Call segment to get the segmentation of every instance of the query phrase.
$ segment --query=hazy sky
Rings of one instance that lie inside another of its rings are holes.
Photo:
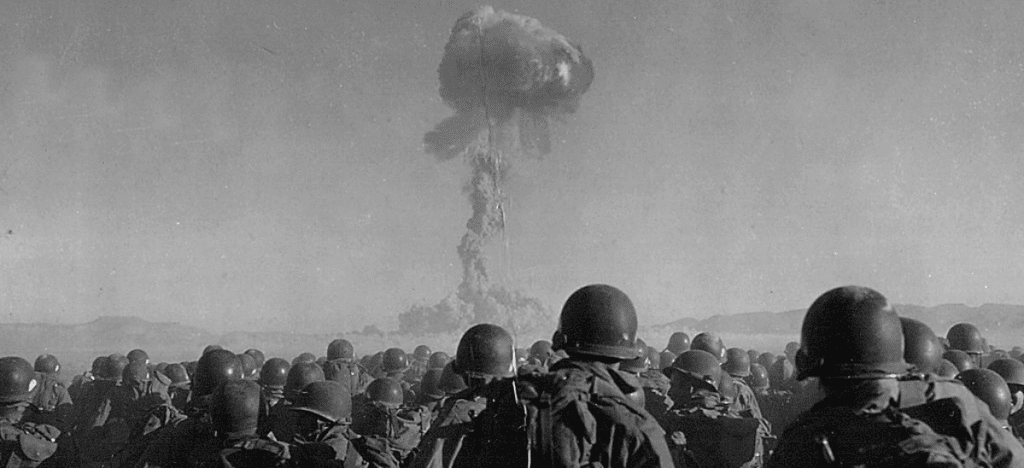
[[[636,300],[642,324],[710,314],[806,307],[823,290],[846,283],[870,284],[901,304],[1024,302],[1024,11],[1019,2],[712,0],[535,0],[497,3],[495,7],[533,16],[580,44],[595,64],[596,78],[577,115],[557,127],[554,153],[542,160],[520,158],[509,181],[507,242],[494,248],[494,277],[534,294],[556,310],[574,289],[589,282],[619,285]],[[434,303],[455,290],[461,273],[455,249],[471,210],[461,190],[469,171],[462,161],[439,162],[422,151],[422,134],[451,112],[438,99],[436,69],[452,24],[475,3],[431,0],[158,0],[11,0],[0,4],[0,318],[10,321],[83,322],[104,314],[129,314],[226,330],[333,331],[373,324],[394,329],[397,314],[415,303]]]

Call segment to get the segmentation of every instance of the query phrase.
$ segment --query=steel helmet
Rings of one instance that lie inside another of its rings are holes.
[[[786,357],[795,363],[795,357],[801,347],[800,343],[795,341],[791,341],[786,344],[784,349],[784,353]]]
[[[1015,359],[1020,359],[1021,356],[1024,355],[1024,349],[1020,346],[1013,346],[1009,352],[1010,357],[1014,358]]]
[[[327,360],[344,359],[354,359],[354,347],[350,341],[343,339],[334,339],[327,347]]]
[[[817,377],[874,378],[905,374],[911,367],[903,358],[904,347],[901,321],[883,295],[873,289],[857,286],[845,286],[828,291],[815,300],[806,313],[801,330],[802,347],[796,355],[797,378]]]
[[[308,352],[304,352],[293,358],[291,363],[293,367],[294,365],[301,363],[316,363],[317,357],[312,353]]]
[[[203,355],[215,350],[220,350],[224,349],[219,345],[213,344],[209,345],[208,345],[203,349],[202,354]]]
[[[125,356],[118,353],[109,355],[105,363],[105,365],[101,377],[108,380],[119,381],[122,377],[123,372],[129,361]]]
[[[690,349],[691,345],[691,341],[689,335],[684,332],[674,332],[671,336],[667,345],[666,349],[677,355]]]
[[[966,352],[958,349],[951,349],[945,352],[942,357],[953,364],[957,369],[960,372],[970,369],[977,368],[974,362]]]
[[[259,414],[261,406],[261,393],[259,385],[254,382],[245,380],[229,380],[219,384],[211,392],[210,415],[216,432],[221,434],[241,432],[257,428]]]
[[[676,354],[668,350],[663,350],[659,355],[659,359],[660,365],[659,370],[664,370],[671,366],[674,361],[677,357]]]
[[[936,372],[939,376],[947,378],[953,378],[959,373],[959,369],[953,363],[946,359],[942,359],[939,367]]]
[[[195,396],[209,395],[218,385],[229,381],[242,379],[242,371],[241,364],[235,354],[227,350],[221,349],[215,349],[204,354],[198,362],[193,380],[192,391]]]
[[[960,350],[970,354],[981,354],[987,352],[986,346],[980,331],[973,324],[967,323],[959,323],[950,328],[946,337],[949,343],[949,348],[955,350]]]
[[[138,360],[140,360],[148,364],[149,362],[149,357],[147,352],[141,349],[136,348],[130,351],[127,355],[127,359],[131,362]]]
[[[443,369],[446,364],[450,361],[450,357],[446,352],[438,351],[433,353],[427,363],[427,369]]]
[[[34,371],[45,374],[57,374],[60,369],[60,364],[55,356],[48,354],[44,354],[37,357],[34,364]]]
[[[141,384],[149,381],[151,377],[150,372],[145,360],[136,360],[128,363],[122,374],[122,380],[125,384],[133,386]]]
[[[401,406],[404,402],[404,392],[400,383],[393,379],[385,377],[374,380],[366,389],[366,395],[370,401],[382,404],[386,406],[393,407]]]
[[[619,368],[623,371],[637,373],[645,371],[649,367],[650,362],[647,356],[647,345],[640,338],[636,339],[637,357],[629,360],[625,360],[621,362]]]
[[[1024,386],[1024,363],[1015,359],[1009,358],[1003,358],[994,361],[988,365],[988,369],[993,371],[1000,375],[1006,381],[1008,385],[1019,385]]]
[[[552,344],[546,340],[539,340],[534,342],[529,351],[529,358],[534,359],[542,363],[547,362],[553,355]]]
[[[429,346],[420,344],[416,347],[413,352],[413,356],[414,360],[420,361],[424,362],[428,360],[432,352],[431,348]]]
[[[299,392],[291,410],[310,413],[329,422],[336,422],[344,418],[350,417],[352,412],[352,396],[347,388],[339,382],[331,381],[317,381],[309,384]]]
[[[501,327],[493,324],[480,324],[472,327],[465,332],[459,342],[454,362],[454,370],[461,374],[473,377],[507,377],[512,375],[514,362],[513,350],[514,346],[513,339],[509,333]]]
[[[384,352],[382,362],[382,369],[386,372],[393,372],[404,371],[409,368],[409,361],[405,352],[399,348],[389,348]]]
[[[724,362],[726,349],[722,340],[717,334],[709,332],[703,332],[694,337],[691,343],[690,349],[698,350],[702,350],[707,352],[718,358],[720,362]]]
[[[738,377],[746,377],[750,375],[750,370],[751,364],[749,354],[744,350],[740,348],[731,348],[726,351],[726,362],[722,366],[724,371],[733,376]]]
[[[242,369],[242,374],[243,378],[250,379],[255,376],[258,369],[256,365],[256,360],[252,356],[248,354],[243,353],[237,355]]]
[[[760,354],[756,361],[756,362],[760,364],[768,370],[775,362],[777,358],[773,353],[769,352],[765,352]]]
[[[264,353],[258,349],[250,348],[245,351],[244,354],[247,354],[253,357],[256,363],[257,369],[262,369],[266,359]]]
[[[1001,422],[1006,422],[1012,407],[1011,393],[1007,384],[999,374],[989,369],[968,369],[960,373],[956,378],[964,383],[967,388],[976,396],[987,404],[993,416]]]
[[[649,367],[653,369],[660,370],[662,369],[661,360],[661,355],[653,346],[647,346],[647,357],[649,361]]]
[[[321,367],[314,363],[300,363],[291,366],[289,370],[284,390],[285,397],[292,401],[296,398],[299,392],[308,385],[314,382],[325,381],[325,375]]]
[[[181,364],[174,363],[168,364],[163,373],[171,380],[172,384],[185,382],[189,382],[189,379],[185,369]]]
[[[438,390],[448,395],[453,395],[467,389],[468,386],[462,376],[455,372],[453,367],[454,361],[447,364],[442,370],[438,383]]]
[[[563,350],[570,354],[610,358],[623,360],[636,358],[635,340],[637,329],[637,318],[634,305],[626,294],[615,287],[599,284],[585,286],[570,295],[562,309],[557,330],[552,341],[554,350]]]
[[[281,358],[274,357],[266,361],[261,370],[258,382],[261,386],[268,387],[274,387],[283,388],[287,382],[287,377],[289,373],[291,366],[287,361]]]
[[[745,380],[752,389],[765,389],[770,386],[770,382],[768,372],[764,367],[759,364],[755,363],[750,365],[750,376]]]
[[[932,330],[927,325],[920,321],[904,317],[900,317],[905,344],[904,357],[907,362],[915,367],[917,371],[924,373],[930,373],[935,371],[941,363],[943,348]]]
[[[443,371],[443,369],[438,369],[434,368],[426,371],[421,379],[417,393],[422,398],[426,398],[435,400],[443,398],[446,394],[440,389],[439,385]]]
[[[32,365],[22,358],[14,356],[0,358],[0,404],[8,404],[24,402],[30,399],[37,383]]]
[[[674,361],[671,366],[664,371],[665,375],[670,376],[674,373],[679,372],[701,381],[708,383],[717,389],[721,378],[721,368],[718,358],[705,351],[692,349],[681,353]]]

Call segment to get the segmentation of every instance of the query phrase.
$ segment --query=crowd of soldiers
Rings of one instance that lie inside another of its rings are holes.
[[[621,291],[609,285],[587,285],[568,297],[551,341],[538,341],[528,349],[515,350],[513,337],[500,326],[479,323],[464,333],[453,357],[420,344],[410,355],[398,347],[358,358],[351,343],[341,338],[328,344],[324,358],[305,352],[290,361],[251,349],[238,354],[211,344],[195,362],[153,364],[144,350],[95,358],[91,370],[63,384],[57,357],[42,354],[33,365],[21,357],[0,357],[0,466],[139,467],[457,467],[472,466],[605,467],[1024,466],[1024,364],[1020,347],[1005,352],[989,346],[974,325],[958,323],[942,339],[921,321],[899,317],[882,294],[867,287],[849,286],[825,292],[807,309],[799,343],[789,343],[782,354],[727,347],[715,333],[675,333],[661,352],[637,337],[637,317],[631,300]]]

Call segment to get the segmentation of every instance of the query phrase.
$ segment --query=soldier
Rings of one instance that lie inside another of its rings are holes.
[[[468,329],[461,337],[454,360],[445,367],[439,380],[439,389],[449,395],[432,419],[431,427],[422,438],[411,467],[449,467],[460,457],[465,438],[472,429],[473,417],[485,409],[488,402],[485,391],[491,382],[511,375],[514,362],[513,339],[509,333],[499,326],[490,324],[479,324]]]
[[[904,337],[904,358],[906,362],[914,366],[915,372],[923,374],[934,373],[941,365],[943,348],[932,330],[925,324],[917,320],[904,317],[900,317],[901,326]]]
[[[204,468],[265,467],[286,466],[290,459],[289,445],[267,438],[257,436],[257,421],[260,408],[260,387],[255,382],[239,379],[219,384],[209,396],[211,430],[211,437],[193,440],[181,465],[193,468]],[[151,463],[145,466],[156,467],[179,466],[175,464]]]
[[[1012,401],[1010,389],[1003,378],[997,373],[988,369],[970,369],[958,375],[957,380],[961,381],[974,395],[987,404],[993,417],[1008,431],[1012,433],[1008,420],[1012,407]]]
[[[675,404],[664,418],[664,426],[669,434],[670,447],[676,466],[691,466],[694,462],[699,466],[733,466],[756,467],[762,465],[764,457],[763,439],[769,435],[768,426],[748,410],[742,413],[736,410],[729,398],[723,395],[721,388],[732,384],[731,380],[723,380],[723,373],[718,358],[705,351],[692,349],[679,356],[665,373],[672,379],[668,395]]]
[[[295,466],[342,466],[347,467],[368,466],[353,445],[352,440],[358,437],[350,428],[352,417],[352,399],[346,387],[340,383],[328,380],[309,384],[300,393],[290,410],[297,413],[297,430],[292,442],[292,459]]]
[[[726,349],[720,336],[711,332],[703,332],[694,337],[689,349],[706,351],[716,357],[721,362],[725,362],[725,357]]]
[[[791,363],[796,364],[796,355],[801,347],[800,343],[795,341],[791,341],[786,344],[784,351],[785,356]]]
[[[691,345],[691,341],[689,335],[684,332],[676,332],[671,335],[668,343],[665,349],[673,354],[673,359],[679,354],[690,349]],[[665,365],[669,365],[672,363],[670,362]]]
[[[915,405],[906,405],[924,394],[902,383],[912,366],[905,362],[902,327],[898,317],[881,294],[869,288],[848,286],[831,290],[816,299],[805,315],[801,333],[802,345],[796,356],[798,379],[816,378],[823,398],[806,412],[783,433],[771,462],[775,466],[796,467],[828,464],[880,466],[933,466],[936,461],[946,462],[942,466],[977,463],[987,466],[1022,466],[1023,447],[1008,434],[978,418],[973,402],[956,396]],[[896,403],[905,405],[901,410]]]
[[[35,467],[54,456],[58,448],[57,439],[60,435],[60,430],[53,426],[22,421],[25,409],[29,405],[32,391],[37,384],[32,366],[25,360],[19,357],[2,357],[0,361],[0,465],[7,467]]]
[[[969,354],[962,350],[956,349],[950,349],[944,353],[942,357],[954,365],[959,373],[967,370],[977,368],[974,360]]]
[[[1024,411],[1020,411],[1024,408],[1024,363],[1016,359],[1008,358],[1004,358],[992,362],[988,368],[1001,376],[1007,384],[1011,395],[1011,413],[1007,419],[1016,437],[1020,440],[1024,435]]]
[[[292,360],[291,365],[294,366],[300,363],[315,364],[318,358],[312,353],[308,352],[303,352],[297,356]]]
[[[650,414],[629,396],[639,389],[619,368],[620,362],[637,357],[636,344],[637,316],[632,303],[625,293],[609,285],[588,285],[574,292],[564,304],[552,342],[554,350],[566,352],[568,357],[552,365],[547,374],[517,382],[499,381],[488,386],[492,392],[486,408],[474,421],[474,429],[469,435],[464,449],[465,463],[481,466],[524,466],[531,459],[547,466],[600,466],[611,468],[634,466],[672,467],[672,459],[665,441],[665,434]]]
[[[102,372],[102,368],[105,364],[107,357],[105,356],[97,356],[93,362],[90,371],[85,372],[82,374],[74,376],[71,385],[67,388],[72,401],[76,401],[80,398],[83,386],[87,383],[95,380],[97,375]]]
[[[347,388],[350,395],[362,394],[373,379],[355,360],[354,349],[349,341],[342,339],[335,339],[327,346],[327,361],[324,366],[325,380],[337,381]]]
[[[168,395],[171,399],[171,403],[177,410],[184,410],[187,404],[190,391],[191,383],[184,367],[181,364],[176,363],[167,365],[163,373],[170,379],[171,383],[168,387]]]
[[[668,378],[658,370],[653,373],[656,377],[651,378],[649,372],[648,346],[641,339],[637,338],[637,353],[638,357],[621,363],[619,368],[622,372],[632,374],[643,393],[642,406],[660,423],[660,417],[666,413],[673,404],[668,396],[669,384]]]
[[[267,410],[278,404],[284,397],[284,388],[286,384],[291,365],[285,360],[280,358],[271,358],[265,362],[260,372],[260,376],[258,381],[264,398],[265,405]]]
[[[150,364],[150,359],[147,352],[141,349],[133,349],[126,356],[129,362],[142,361],[146,365]]]
[[[269,413],[265,419],[260,422],[260,435],[273,434],[274,438],[284,441],[290,440],[294,437],[296,429],[296,413],[290,411],[290,407],[293,405],[301,391],[309,384],[315,382],[326,381],[325,376],[321,368],[313,362],[306,363],[300,362],[290,367],[283,393],[285,397],[269,409]]]
[[[38,383],[33,390],[32,401],[32,409],[25,417],[26,421],[52,425],[63,431],[69,430],[73,417],[73,401],[66,387],[59,379],[60,365],[56,357],[48,354],[37,356],[34,366]]]
[[[257,367],[256,360],[249,354],[242,353],[237,355],[241,364],[243,373],[243,379],[248,380],[255,380],[257,377],[259,368]]]
[[[104,425],[110,413],[110,405],[111,397],[115,388],[121,380],[123,372],[128,363],[127,357],[119,354],[112,354],[103,360],[102,365],[94,380],[87,385],[83,385],[80,397],[74,407],[75,411],[74,426],[79,434]]]
[[[185,411],[187,419],[176,418],[162,422],[162,425],[151,433],[152,442],[144,449],[137,466],[148,467],[192,467],[189,463],[198,442],[214,441],[218,439],[211,412],[211,406],[216,398],[222,398],[226,396],[223,392],[214,398],[214,390],[226,383],[243,380],[241,365],[235,353],[222,349],[212,349],[203,354],[197,363],[192,385],[192,393]],[[258,393],[253,401],[247,396],[244,400],[246,404],[253,403],[258,410],[259,406],[258,385],[244,381],[243,385],[227,387],[241,391],[247,395],[250,390]],[[253,415],[251,421],[256,422],[257,417]]]
[[[418,382],[422,377],[428,367],[427,366],[428,361],[433,351],[427,345],[418,345],[413,352],[409,370],[406,377],[410,381]]]
[[[423,377],[417,390],[417,405],[425,409],[431,416],[428,422],[432,421],[440,409],[440,405],[446,395],[440,388],[439,385],[443,369],[432,368],[427,370]]]
[[[450,358],[448,354],[442,351],[438,351],[433,353],[428,361],[427,365],[428,369],[443,369],[447,365],[450,360]]]
[[[361,437],[352,440],[360,455],[372,468],[397,468],[411,462],[414,455],[413,451],[420,442],[423,435],[427,432],[426,411],[420,408],[406,406],[401,383],[391,378],[383,377],[372,382],[366,392],[366,399],[357,410],[353,418],[352,431]]]
[[[973,324],[967,323],[959,323],[949,329],[946,336],[951,350],[959,350],[965,352],[969,357],[974,368],[979,368],[983,367],[982,362],[983,355],[988,352],[988,348],[979,330]]]
[[[677,357],[676,354],[668,350],[663,350],[659,355],[659,370],[664,370],[668,368]]]

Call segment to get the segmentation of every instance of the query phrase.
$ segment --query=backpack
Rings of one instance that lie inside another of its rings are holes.
[[[222,468],[251,468],[284,466],[290,458],[289,445],[274,440],[263,438],[248,438],[228,443],[219,453],[220,464]]]
[[[599,459],[612,443],[610,431],[598,430],[602,423],[621,421],[625,418],[650,418],[645,411],[623,394],[615,384],[601,379],[586,371],[572,371],[525,375],[518,380],[500,380],[489,384],[488,406],[473,419],[473,428],[463,448],[464,454],[456,459],[456,466],[524,467],[528,466],[567,467],[601,466]]]
[[[887,408],[879,413],[863,414],[847,407],[820,407],[801,417],[783,436],[783,446],[787,440],[798,442],[802,449],[799,454],[786,454],[811,458],[802,461],[809,464],[828,464],[836,466],[879,467],[901,466],[910,467],[972,467],[979,466],[969,458],[955,438],[937,432],[925,422],[893,407]],[[943,399],[915,408],[915,414],[937,415],[933,418],[937,423],[948,424],[959,419],[959,403],[952,399]]]
[[[37,466],[55,454],[58,447],[56,441],[61,432],[55,427],[43,424],[21,423],[17,425],[6,423],[0,426],[0,443],[3,447],[0,451],[0,464],[5,467],[32,467]]]
[[[365,406],[362,412],[354,420],[350,430],[359,436],[352,439],[352,445],[363,459],[372,467],[391,468],[400,468],[419,443],[425,431],[425,420],[421,411],[417,409],[401,408],[389,408],[382,405],[369,404]]]

